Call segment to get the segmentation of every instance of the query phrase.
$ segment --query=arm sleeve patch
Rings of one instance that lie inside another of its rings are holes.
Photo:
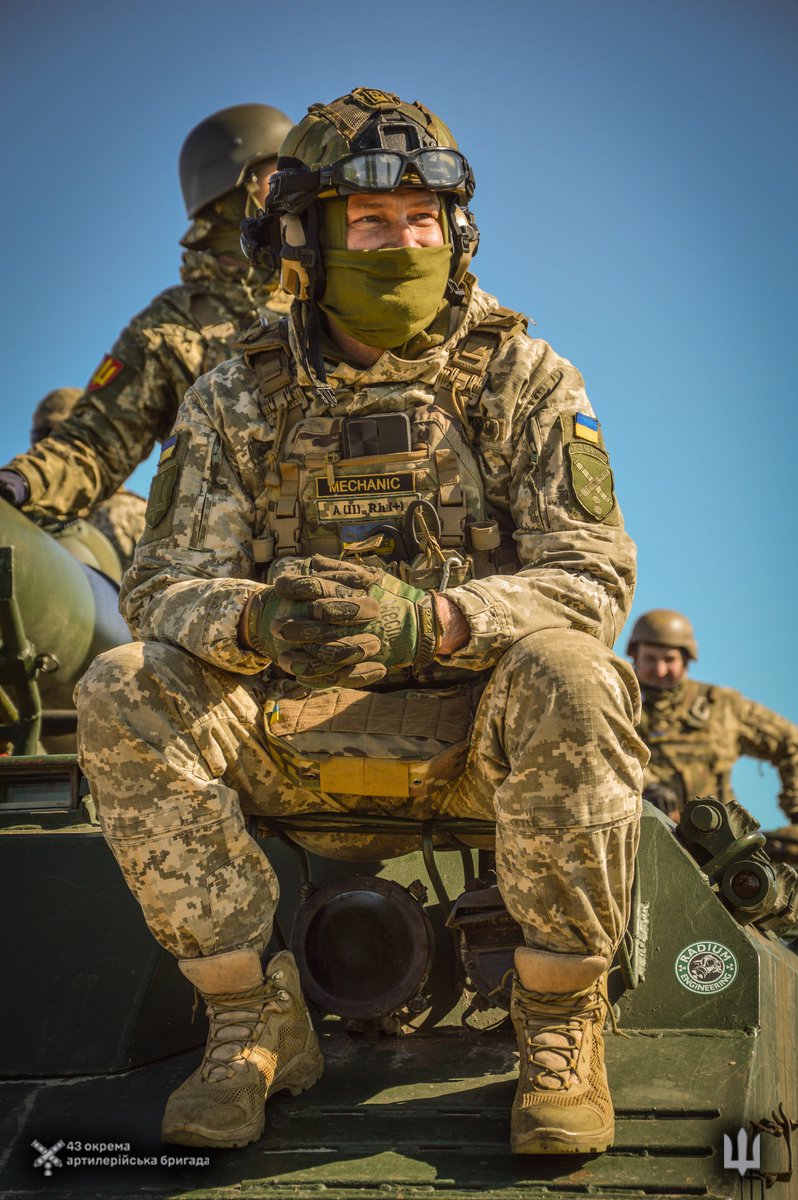
[[[605,448],[599,422],[582,414],[561,414],[560,419],[565,447],[567,465],[574,497],[580,509],[594,520],[614,524],[618,522],[613,474]]]
[[[186,435],[178,435],[167,440],[164,446],[169,448],[167,453],[162,452],[157,471],[151,483],[145,516],[145,530],[141,541],[146,543],[161,539],[171,532],[174,518],[173,501],[175,488],[187,447]]]
[[[124,370],[125,364],[119,359],[106,354],[92,375],[87,387],[87,391],[91,392],[99,390],[110,384]]]
[[[572,442],[567,446],[570,465],[571,480],[577,502],[588,515],[599,521],[605,521],[615,509],[615,502],[613,476],[606,453],[593,447]]]

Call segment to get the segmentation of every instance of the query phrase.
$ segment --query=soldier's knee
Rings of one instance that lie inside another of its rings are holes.
[[[514,685],[534,694],[539,692],[550,696],[553,690],[562,695],[575,691],[582,695],[605,686],[608,681],[617,679],[619,665],[622,669],[627,665],[615,657],[611,650],[592,636],[572,629],[542,631],[528,636],[511,647],[502,660],[499,669],[510,676]]]
[[[74,691],[74,699],[79,711],[94,703],[98,696],[112,702],[118,695],[120,683],[122,684],[140,669],[142,643],[131,643],[115,647],[97,656],[76,685]]]
[[[99,711],[106,720],[120,711],[128,709],[131,704],[152,698],[154,682],[169,678],[173,677],[183,665],[183,659],[190,657],[180,649],[163,643],[147,642],[133,642],[110,649],[97,657],[77,684],[74,693],[79,723],[85,726],[88,715]]]

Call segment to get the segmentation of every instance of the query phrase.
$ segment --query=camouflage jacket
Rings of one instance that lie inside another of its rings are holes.
[[[769,762],[778,770],[781,782],[780,803],[786,813],[798,815],[798,726],[763,706],[747,699],[736,691],[692,680],[688,680],[674,688],[660,691],[645,690],[640,731],[652,754],[645,775],[645,789],[664,789],[675,797],[674,810],[681,813],[687,798],[712,795],[725,802],[734,799],[731,783],[732,767],[742,755]]]
[[[25,476],[31,496],[23,511],[41,521],[64,520],[89,513],[99,501],[111,496],[173,426],[178,408],[188,387],[199,376],[229,357],[233,339],[259,315],[275,318],[287,310],[286,297],[262,287],[253,292],[245,269],[225,265],[208,253],[187,250],[182,257],[181,284],[163,292],[126,327],[95,372],[73,412],[54,433],[6,465]]]
[[[505,525],[515,552],[514,574],[494,573],[454,586],[447,593],[468,617],[471,640],[445,663],[474,671],[493,666],[508,647],[528,634],[549,628],[577,627],[612,645],[630,607],[635,577],[635,553],[614,500],[607,456],[579,373],[544,342],[515,331],[491,358],[472,421],[473,486],[484,494],[485,507]],[[260,587],[255,547],[264,544],[264,531],[281,477],[274,469],[275,422],[260,390],[251,344],[242,356],[219,366],[189,389],[151,488],[145,533],[123,585],[120,609],[138,637],[170,642],[223,669],[253,674],[264,670],[269,661],[238,644],[237,625],[246,599]],[[305,406],[306,427],[326,428],[342,415],[414,410],[432,403],[437,381],[456,358],[469,332],[503,310],[471,280],[469,300],[445,343],[408,361],[388,351],[366,371],[343,363],[327,363],[328,381],[335,394],[332,412],[310,386],[297,352],[296,314],[288,322],[288,391]],[[591,515],[576,496],[592,488],[582,473],[592,469],[603,482],[603,516]],[[584,444],[574,435],[579,417],[590,438]],[[323,461],[328,474],[340,466],[329,455]],[[290,458],[290,439],[281,444],[280,454]]]

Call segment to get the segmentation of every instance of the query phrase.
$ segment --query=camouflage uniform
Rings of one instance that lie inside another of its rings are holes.
[[[439,663],[437,680],[469,678],[482,688],[465,773],[429,800],[399,802],[307,791],[282,777],[265,747],[263,701],[271,670],[268,660],[238,643],[238,623],[246,599],[260,589],[257,559],[292,530],[279,516],[280,470],[303,434],[316,429],[320,456],[337,414],[425,410],[471,328],[497,311],[497,302],[468,279],[469,299],[459,323],[442,345],[407,360],[387,351],[369,370],[328,362],[328,383],[337,392],[332,417],[301,365],[295,316],[290,324],[291,396],[303,395],[304,419],[275,448],[276,424],[286,430],[284,411],[275,419],[258,384],[256,343],[190,388],[152,487],[146,532],[123,588],[122,611],[141,641],[98,658],[77,690],[82,760],[110,844],[156,938],[182,959],[268,942],[278,886],[266,858],[246,832],[241,810],[274,813],[339,808],[496,817],[499,886],[530,945],[553,951],[611,956],[626,924],[646,750],[635,731],[640,695],[632,669],[609,650],[629,610],[634,582],[634,548],[622,525],[599,432],[584,452],[576,433],[578,415],[596,427],[580,375],[544,342],[515,331],[492,356],[471,429],[475,468],[457,477],[473,517],[495,516],[516,561],[450,588],[446,593],[467,617],[471,640]],[[295,554],[325,549],[325,533],[309,493],[298,505]],[[435,494],[450,496],[456,484],[438,477]],[[452,465],[448,449],[437,460],[444,475]]]
[[[87,519],[107,537],[116,551],[123,571],[131,565],[136,545],[145,528],[145,516],[146,502],[144,498],[122,486],[111,497],[99,503]]]
[[[143,497],[122,487],[108,499],[99,503],[87,519],[111,544],[119,561],[119,569],[112,574],[115,579],[120,580],[122,574],[131,564],[136,544],[144,531],[146,502]],[[70,416],[84,392],[78,388],[58,388],[48,393],[34,409],[31,431],[31,446],[36,445],[49,436]]]
[[[772,763],[778,770],[781,782],[780,805],[791,821],[798,821],[798,726],[763,706],[747,699],[736,691],[688,679],[669,689],[644,689],[640,733],[652,753],[645,775],[645,789],[663,798],[665,807],[674,817],[681,813],[688,798],[712,795],[726,803],[735,799],[731,785],[731,770],[740,756],[748,756]]]
[[[226,264],[208,252],[185,251],[181,271],[182,284],[164,291],[129,324],[98,368],[72,415],[59,426],[57,434],[44,440],[6,465],[26,478],[30,497],[21,509],[40,521],[62,521],[78,515],[86,515],[101,501],[112,496],[158,441],[168,434],[186,390],[197,377],[228,358],[234,337],[258,316],[278,317],[287,307],[284,295],[253,281],[257,274],[242,265]],[[130,540],[135,522],[125,516],[126,540]]]

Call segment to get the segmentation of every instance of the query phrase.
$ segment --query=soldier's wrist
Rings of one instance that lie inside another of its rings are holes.
[[[260,626],[263,604],[264,592],[256,592],[249,596],[240,615],[237,634],[239,645],[243,649],[260,653],[264,652],[260,638]]]
[[[433,591],[431,595],[436,615],[438,629],[436,657],[443,657],[453,654],[468,643],[471,633],[467,618],[460,608],[445,594]]]
[[[27,480],[21,473],[13,469],[1,469],[0,474],[0,495],[14,506],[18,508],[25,504],[30,498],[30,491]]]

